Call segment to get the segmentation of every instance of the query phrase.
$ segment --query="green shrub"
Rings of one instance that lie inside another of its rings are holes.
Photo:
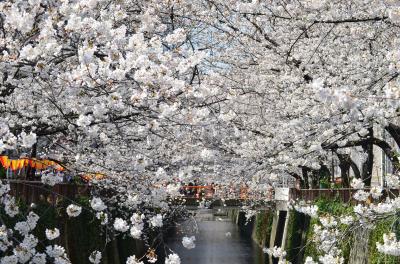
[[[350,204],[346,204],[336,199],[333,200],[325,198],[320,198],[313,203],[318,206],[319,215],[330,214],[328,215],[338,216],[351,214],[353,212],[353,208]],[[316,260],[317,260],[319,255],[322,254],[318,250],[316,245],[312,241],[314,234],[314,226],[318,223],[318,219],[311,219],[310,224],[307,231],[306,240],[305,256],[309,256]],[[345,260],[345,263],[347,263],[350,255],[350,251],[351,247],[352,239],[351,237],[347,237],[347,239],[342,241],[339,246],[342,251],[343,256]],[[345,227],[339,227],[344,228]]]
[[[287,253],[287,260],[295,263],[301,250],[303,233],[308,231],[310,226],[308,222],[310,217],[303,214],[293,210],[289,212],[289,220],[287,228],[286,246],[285,246]]]
[[[265,241],[270,238],[272,228],[273,216],[272,212],[261,212],[256,215],[255,229],[255,240],[262,246],[264,246]]]
[[[376,242],[382,243],[383,239],[383,234],[390,232],[394,232],[398,234],[400,231],[398,225],[392,225],[396,221],[395,217],[390,217],[390,218],[377,222],[374,228],[371,232],[369,238],[369,258],[370,264],[376,264],[380,263],[391,264],[400,263],[400,257],[391,256],[383,254],[377,251]]]

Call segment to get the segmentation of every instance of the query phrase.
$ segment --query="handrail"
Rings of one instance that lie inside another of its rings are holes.
[[[214,187],[212,186],[191,186],[187,185],[185,186],[181,186],[181,188],[188,189],[211,189]]]
[[[43,182],[42,181],[26,180],[22,180],[10,179],[4,178],[6,179],[0,179],[1,181],[5,181],[11,183],[31,184],[43,184]],[[80,186],[91,186],[88,184],[76,183],[62,182],[58,182],[60,183],[56,183],[56,185],[63,185]]]
[[[190,186],[186,185],[181,187],[181,190],[195,190],[191,192],[186,192],[181,196],[187,199],[212,198],[225,197],[231,199],[243,199],[248,200],[267,199],[274,200],[274,192],[258,193],[254,194],[245,187],[237,188],[235,193],[227,193],[221,191],[221,186],[203,185],[205,186],[198,185]],[[300,200],[313,201],[323,197],[330,199],[338,199],[345,202],[355,201],[353,196],[359,189],[348,188],[328,189],[303,189],[289,188],[289,194],[288,199],[293,200]],[[12,191],[17,193],[22,196],[28,196],[28,193],[35,192],[35,196],[41,193],[32,190],[44,184],[40,181],[9,179],[2,179],[5,181],[10,183]],[[62,182],[50,187],[43,186],[43,189],[52,190],[57,193],[71,195],[79,192],[83,187],[86,191],[92,185],[88,184]],[[400,193],[400,189],[383,188],[381,199],[385,199],[385,197],[397,197]],[[369,192],[371,188],[363,188],[362,190]],[[195,194],[198,197],[190,197]],[[203,192],[200,190],[206,190]]]

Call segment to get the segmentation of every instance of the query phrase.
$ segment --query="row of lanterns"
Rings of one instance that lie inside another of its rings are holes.
[[[33,168],[40,171],[50,168],[59,171],[63,171],[66,169],[58,163],[52,160],[41,159],[29,158],[11,159],[7,156],[3,155],[0,155],[0,163],[2,167],[9,171],[9,169],[13,172],[23,169],[27,167]],[[86,181],[90,181],[94,179],[99,180],[103,179],[107,176],[101,173],[88,173],[80,177]]]
[[[44,170],[50,167],[58,171],[63,171],[64,169],[61,165],[54,161],[50,160],[44,160],[32,158],[11,159],[10,160],[8,156],[0,156],[0,162],[2,166],[6,169],[10,169],[9,168],[13,171],[19,170],[24,168],[27,167],[33,168],[37,170]]]

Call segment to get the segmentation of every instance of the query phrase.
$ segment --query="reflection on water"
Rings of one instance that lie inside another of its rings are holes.
[[[217,264],[225,263],[234,264],[258,264],[265,263],[264,255],[261,249],[253,241],[250,234],[231,221],[227,216],[214,216],[215,211],[210,210],[197,211],[196,220],[198,227],[198,233],[194,235],[193,231],[188,235],[187,231],[193,226],[193,221],[185,223],[178,227],[168,239],[167,245],[174,251],[179,254],[183,264],[194,264],[198,263]],[[196,235],[196,247],[190,250],[186,249],[182,246],[182,238],[185,234],[189,236]],[[225,236],[229,232],[232,236]],[[182,235],[181,231],[185,232]]]

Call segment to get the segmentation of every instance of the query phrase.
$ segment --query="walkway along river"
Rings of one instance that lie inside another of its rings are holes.
[[[231,219],[221,211],[207,209],[197,210],[195,218],[198,229],[197,234],[193,229],[193,225],[194,221],[188,221],[183,223],[172,230],[167,241],[167,245],[179,255],[183,264],[220,264],[224,263],[235,264],[256,264],[267,263],[267,259],[262,250],[251,238],[251,232],[246,227],[241,227],[231,221]],[[182,242],[182,236],[196,235],[196,248],[189,250],[183,247]],[[186,234],[190,231],[190,235]]]

